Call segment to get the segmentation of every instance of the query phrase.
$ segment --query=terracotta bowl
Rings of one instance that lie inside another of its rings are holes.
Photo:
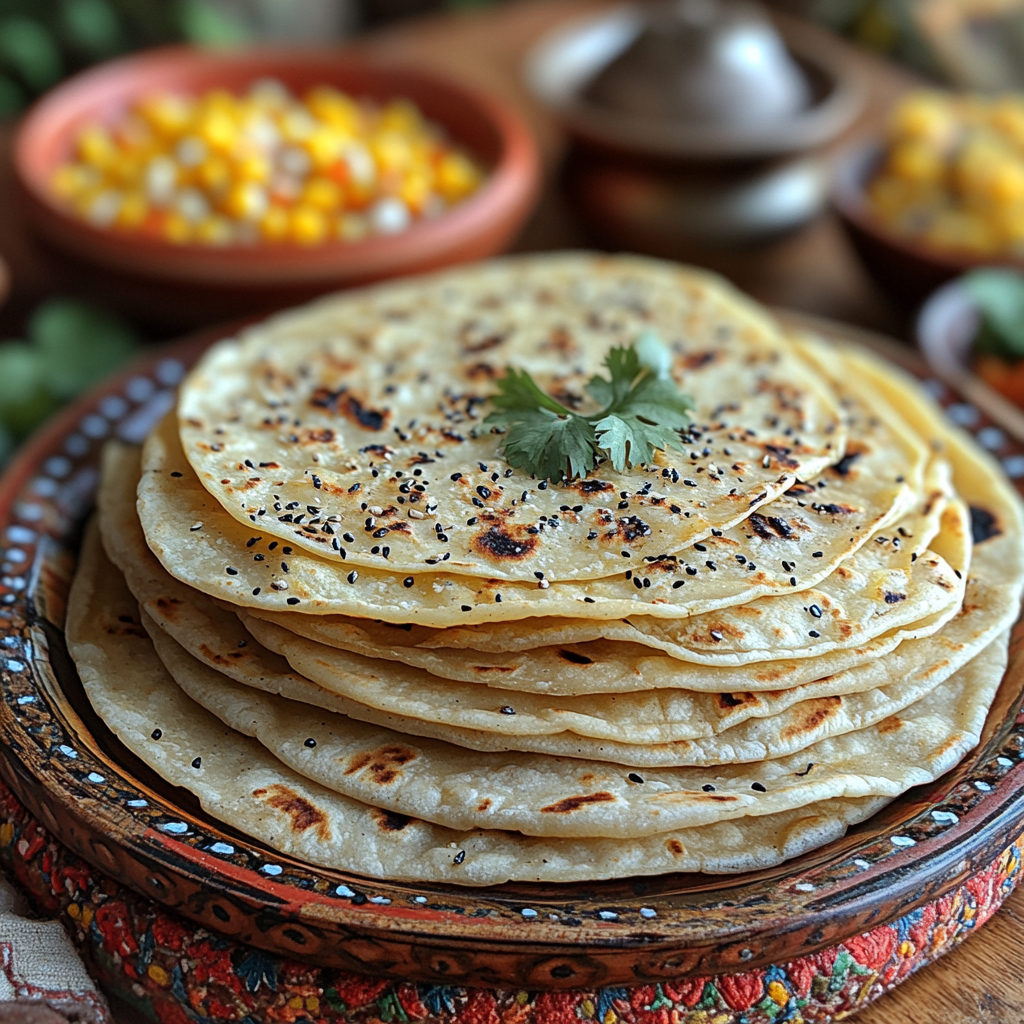
[[[969,253],[935,249],[919,241],[891,231],[878,220],[869,206],[866,187],[882,160],[883,148],[879,141],[861,144],[842,153],[835,163],[832,193],[833,202],[853,246],[872,279],[884,292],[903,306],[915,307],[939,287],[975,267],[1001,265],[1024,269],[1024,261],[1007,258],[980,257]]]
[[[364,59],[336,49],[252,49],[231,53],[175,47],[153,50],[102,65],[69,80],[43,98],[22,122],[15,141],[15,165],[33,227],[52,248],[71,261],[65,268],[82,284],[124,307],[178,324],[262,310],[339,287],[392,277],[492,255],[508,245],[530,211],[539,187],[539,164],[532,136],[515,113],[497,100],[424,70]],[[298,93],[318,84],[328,84],[355,95],[379,100],[406,96],[484,163],[490,175],[477,193],[436,219],[418,222],[402,233],[351,243],[336,241],[308,247],[286,244],[225,246],[181,245],[92,225],[63,207],[48,185],[55,169],[67,156],[82,124],[115,120],[138,95],[160,91],[196,93],[218,87],[237,92],[264,77],[274,77]]]

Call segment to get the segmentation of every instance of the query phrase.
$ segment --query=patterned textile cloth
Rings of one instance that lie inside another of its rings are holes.
[[[394,981],[296,962],[217,935],[119,884],[59,845],[0,782],[0,863],[29,894],[33,904],[60,918],[91,969],[109,991],[160,1024],[474,1024],[821,1024],[845,1018],[954,946],[986,922],[1020,880],[1024,835],[1008,845],[992,864],[946,894],[895,921],[796,960],[734,974],[680,979],[657,984],[542,992],[511,987],[497,990]]]
[[[23,1004],[25,1012],[18,1014],[17,1019],[52,1019],[52,1014],[28,1014],[31,1004],[44,1005],[64,1019],[91,1024],[113,1024],[106,1002],[96,989],[65,930],[59,922],[32,920],[23,915],[26,909],[24,900],[0,874],[0,1022],[13,1012],[9,1009],[5,1012],[4,1005],[13,1002]]]

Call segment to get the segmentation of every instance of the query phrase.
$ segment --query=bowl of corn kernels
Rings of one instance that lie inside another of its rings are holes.
[[[214,315],[251,312],[302,296],[495,254],[510,242],[532,208],[540,178],[532,136],[512,109],[491,97],[423,70],[371,61],[337,50],[248,50],[224,53],[175,46],[113,61],[69,80],[42,99],[22,122],[15,143],[15,166],[32,223],[53,254],[128,305],[162,307],[182,323]]]
[[[852,242],[872,276],[894,298],[915,305],[943,283],[979,265],[1024,266],[1024,94],[976,95],[921,90],[908,94],[891,110],[882,140],[858,146],[838,159],[832,197]]]

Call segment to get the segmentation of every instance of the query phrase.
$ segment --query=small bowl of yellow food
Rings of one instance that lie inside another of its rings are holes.
[[[973,268],[990,264],[1024,267],[1024,93],[990,96],[921,91],[908,94],[890,113],[884,139],[849,150],[837,163],[833,199],[853,244],[874,279],[888,293],[902,302],[916,304],[945,282]]]
[[[254,311],[345,285],[367,282],[494,254],[510,241],[532,207],[538,185],[538,163],[531,135],[514,112],[498,101],[426,71],[361,59],[339,50],[249,50],[221,54],[178,46],[114,61],[69,80],[38,103],[18,129],[14,161],[33,224],[47,243],[94,280],[101,293],[114,286],[128,303],[151,313],[154,304],[180,322]]]

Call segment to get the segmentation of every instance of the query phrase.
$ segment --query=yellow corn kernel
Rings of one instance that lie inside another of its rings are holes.
[[[481,178],[480,172],[468,158],[457,152],[452,152],[443,157],[437,168],[437,189],[446,201],[454,202],[464,197],[477,188]]]
[[[233,118],[223,111],[219,110],[210,110],[205,112],[196,125],[196,134],[208,145],[213,149],[223,152],[230,152],[238,137],[238,127]]]
[[[144,195],[140,192],[130,192],[125,194],[115,223],[122,228],[137,228],[145,222],[149,212],[149,206]]]
[[[234,175],[240,179],[266,183],[270,178],[272,169],[269,160],[261,154],[254,152],[248,152],[233,162]]]
[[[50,184],[59,197],[68,200],[73,200],[87,192],[93,192],[102,183],[102,175],[94,168],[77,164],[64,164],[56,171]]]
[[[414,170],[404,178],[398,190],[398,195],[414,213],[419,213],[424,209],[433,193],[433,177],[422,170]]]
[[[321,170],[328,168],[338,160],[344,145],[351,137],[349,133],[344,133],[332,128],[321,127],[314,131],[302,144],[309,155],[314,167]]]
[[[185,98],[171,94],[163,94],[143,99],[136,107],[136,111],[143,121],[158,135],[165,138],[174,137],[184,132],[191,122],[194,104]]]
[[[220,112],[232,116],[237,112],[239,105],[239,99],[228,90],[223,88],[216,88],[208,91],[201,97],[199,104],[204,112]]]
[[[203,161],[196,170],[196,182],[209,193],[217,195],[223,192],[230,184],[232,179],[231,166],[224,157],[212,156]]]
[[[993,226],[1001,233],[1008,244],[1014,246],[1024,240],[1024,204],[1004,211],[1000,211]]]
[[[311,245],[322,242],[328,236],[328,223],[323,213],[319,210],[306,205],[298,205],[291,210],[289,218],[289,237],[298,244]]]
[[[929,144],[916,141],[907,141],[896,144],[889,154],[888,168],[895,176],[914,183],[928,183],[937,181],[944,176],[945,164],[940,153]]]
[[[955,115],[948,98],[941,93],[929,92],[916,92],[904,99],[895,109],[889,120],[889,133],[892,138],[906,138],[927,141],[937,144],[946,140],[955,126]]]
[[[289,226],[289,217],[287,212],[282,206],[274,204],[269,208],[259,223],[260,235],[268,241],[282,241],[288,236]]]
[[[357,103],[349,97],[330,86],[318,86],[308,92],[305,100],[307,108],[314,117],[350,135],[358,131],[362,120]]]
[[[169,241],[180,244],[192,241],[193,228],[189,221],[179,213],[174,212],[169,214],[163,224],[163,235]]]
[[[100,125],[92,125],[82,130],[77,139],[77,150],[80,158],[87,164],[100,169],[106,169],[112,162],[118,158],[118,149],[107,130]]]
[[[772,981],[768,987],[767,994],[772,1000],[780,1006],[785,1006],[789,1001],[790,996],[786,988],[779,981]]]
[[[1019,160],[1007,159],[1000,161],[992,167],[990,177],[988,181],[988,197],[999,206],[1009,206],[1021,202],[1024,198],[1024,162]]]
[[[269,198],[266,189],[259,183],[251,181],[244,181],[235,184],[228,191],[223,204],[225,212],[239,220],[248,220],[261,221],[268,212]]]
[[[343,195],[342,191],[338,184],[326,178],[320,177],[315,177],[308,180],[303,188],[300,201],[322,211],[329,212],[337,210],[342,203]]]
[[[391,131],[379,133],[370,143],[370,151],[383,172],[396,171],[400,172],[405,170],[413,163],[413,150],[409,139],[403,134]]]
[[[292,106],[279,118],[279,127],[284,137],[289,141],[295,143],[303,143],[310,138],[315,131],[317,126],[316,121],[304,107]]]
[[[1024,97],[1009,95],[1001,98],[995,102],[990,114],[990,123],[993,128],[1018,147],[1024,147]]]

